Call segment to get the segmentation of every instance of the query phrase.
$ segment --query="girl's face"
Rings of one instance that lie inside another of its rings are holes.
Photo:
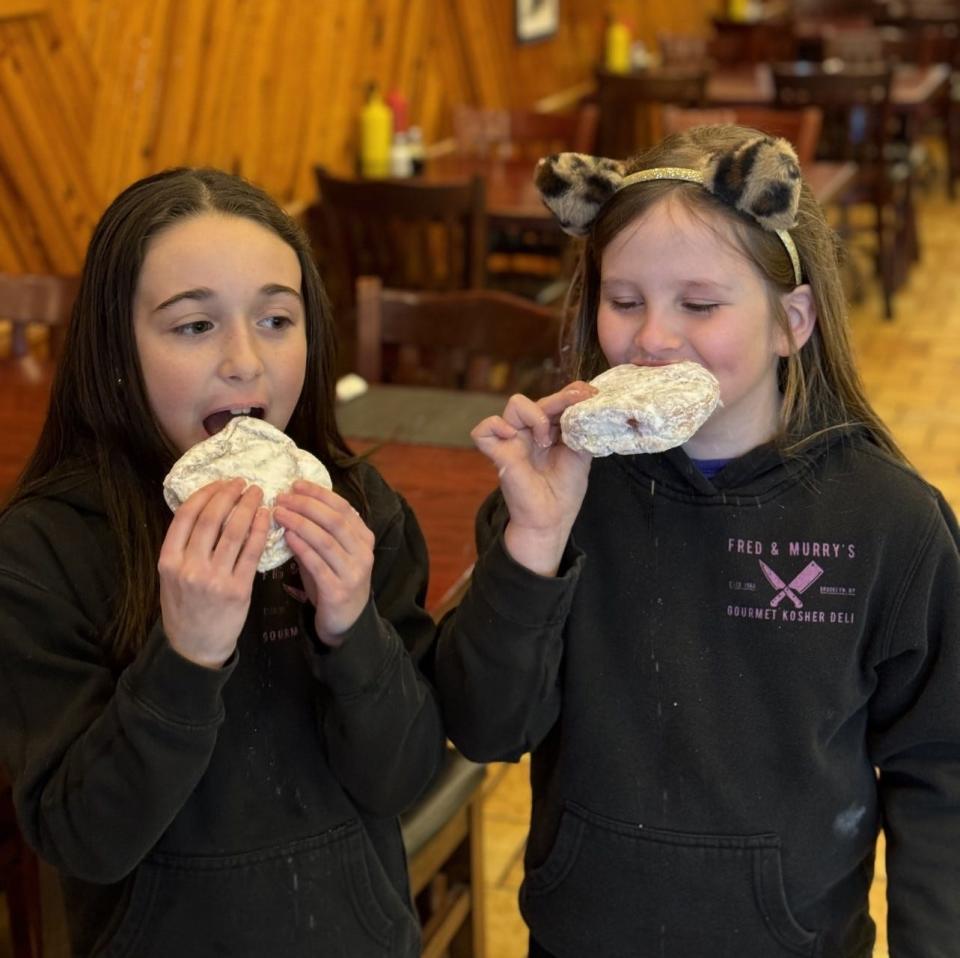
[[[133,327],[147,397],[160,428],[180,453],[221,429],[233,414],[248,412],[283,430],[291,418],[304,382],[307,350],[304,306],[301,294],[301,269],[295,251],[270,230],[246,218],[206,212],[180,221],[153,237],[147,249],[133,302]]]
[[[753,264],[731,243],[725,242],[670,196],[624,228],[607,247],[602,255],[600,300],[597,319],[599,343],[609,364],[662,365],[690,359],[711,371],[720,383],[722,404],[684,448],[694,458],[723,458],[737,456],[773,437],[777,430],[780,401],[777,379],[778,358],[787,354],[788,340],[771,315],[765,282]]]

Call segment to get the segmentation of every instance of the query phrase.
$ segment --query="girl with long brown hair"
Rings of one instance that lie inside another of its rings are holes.
[[[0,760],[9,767],[20,824],[27,839],[62,875],[74,954],[115,955],[419,955],[398,816],[427,786],[443,754],[444,738],[433,693],[418,665],[434,634],[423,605],[427,578],[426,547],[413,514],[369,464],[354,460],[334,421],[333,321],[304,233],[265,193],[239,177],[211,169],[175,169],[139,180],[116,197],[95,228],[41,440],[0,520]],[[218,432],[238,415],[264,420],[321,460],[333,478],[333,489],[298,481],[272,509],[295,559],[258,576],[270,518],[259,488],[237,480],[213,482],[191,495],[172,516],[163,499],[163,479],[178,457]]]

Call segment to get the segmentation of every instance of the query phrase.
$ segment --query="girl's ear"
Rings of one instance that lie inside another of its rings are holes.
[[[799,351],[805,344],[813,332],[817,321],[817,309],[813,297],[811,287],[803,283],[781,297],[781,304],[786,314],[793,339],[793,350]],[[784,330],[779,330],[777,340],[777,352],[782,358],[791,355],[791,345]]]

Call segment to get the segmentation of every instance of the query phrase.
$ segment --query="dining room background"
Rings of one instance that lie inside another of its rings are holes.
[[[602,54],[606,14],[628,21],[635,37],[652,45],[659,30],[701,30],[720,0],[609,0],[555,0],[556,31],[550,32],[551,16],[528,19],[529,40],[518,39],[517,0],[145,0],[0,0],[0,269],[16,272],[77,272],[94,222],[111,196],[138,177],[169,166],[208,164],[231,169],[252,179],[287,204],[307,203],[316,194],[312,168],[318,163],[335,172],[352,173],[358,149],[358,120],[368,83],[405,94],[411,122],[419,125],[428,144],[450,135],[454,103],[504,108],[525,107],[590,80]]]

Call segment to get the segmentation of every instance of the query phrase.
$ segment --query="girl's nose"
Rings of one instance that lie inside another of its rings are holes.
[[[220,365],[220,374],[226,379],[246,380],[253,379],[262,374],[264,367],[259,353],[251,336],[247,331],[243,330],[233,333],[227,338],[224,351]]]
[[[683,339],[666,310],[654,308],[648,306],[634,336],[634,345],[642,351],[646,357],[654,358],[677,349],[682,345]]]

